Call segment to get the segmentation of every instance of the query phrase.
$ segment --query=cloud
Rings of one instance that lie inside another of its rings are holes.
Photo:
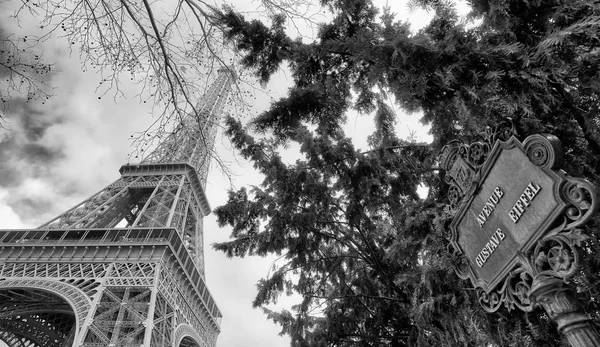
[[[58,141],[51,135],[54,129],[70,121],[68,115],[58,112],[61,101],[57,100],[44,104],[38,101],[29,101],[20,97],[10,100],[11,113],[5,118],[4,128],[0,130],[0,186],[8,195],[2,200],[5,206],[0,208],[9,209],[19,215],[21,219],[40,223],[40,219],[50,219],[50,213],[56,213],[53,207],[53,200],[60,200],[60,188],[65,183],[62,178],[52,174],[56,169],[62,167],[71,154],[65,143]]]
[[[11,103],[14,109],[15,104],[19,104],[18,112],[18,118],[22,129],[27,140],[32,141],[38,141],[43,137],[49,127],[55,124],[60,124],[62,121],[61,117],[51,112],[47,112],[47,110],[41,110],[38,104],[26,103],[21,103],[22,99],[19,99],[12,102]]]
[[[22,220],[18,213],[6,203],[6,199],[8,195],[7,191],[1,188],[0,189],[0,221],[2,228],[13,229],[23,228],[28,227]]]
[[[99,100],[96,91],[99,75],[83,72],[78,58],[69,56],[69,47],[63,39],[42,41],[36,49],[44,53],[43,57],[49,61],[55,61],[54,70],[58,73],[43,77],[43,81],[56,87],[54,96],[47,100],[28,99],[26,95],[20,95],[15,91],[4,103],[11,109],[0,122],[0,187],[6,195],[0,202],[0,211],[9,211],[28,223],[38,225],[63,212],[108,184],[118,177],[118,168],[125,162],[131,133],[145,128],[152,120],[148,115],[148,109],[140,106],[137,99],[120,99],[118,104],[109,98]],[[2,4],[0,11],[5,20],[0,20],[0,40],[14,31],[19,38],[35,30],[36,24],[27,18],[18,28],[15,20],[6,16],[13,11]],[[121,85],[120,89],[127,95],[134,95],[138,90],[130,85]],[[0,80],[0,96],[4,86]],[[0,51],[0,61],[4,57]]]
[[[21,184],[28,179],[47,176],[51,167],[65,156],[64,148],[48,141],[45,137],[48,129],[64,122],[64,117],[54,112],[48,112],[51,108],[46,105],[46,100],[31,99],[27,88],[20,88],[19,78],[6,69],[2,69],[0,73],[0,95],[2,99],[0,107],[1,116],[0,123],[0,188],[5,188],[5,192],[10,192],[10,198],[4,198],[5,203],[14,204],[7,206],[13,208],[18,200],[14,196]],[[31,46],[20,37],[28,35],[17,29],[26,30],[22,27],[17,27],[16,20],[0,20],[0,61],[4,63],[8,61],[21,62],[35,66],[40,62],[36,58],[36,52],[43,50],[46,46],[43,42],[37,46]],[[32,77],[41,84],[51,82],[51,76],[32,73]],[[3,2],[0,6],[0,11],[6,19],[12,11],[11,6]],[[26,75],[30,70],[17,71]],[[12,81],[13,87],[9,86]]]
[[[65,155],[64,148],[44,140],[47,130],[53,126],[62,122],[61,118],[42,111],[37,103],[27,102],[21,98],[11,99],[11,108],[13,112],[7,118],[0,141],[0,186],[12,191],[29,178],[35,178],[47,176],[50,168],[56,162],[60,161]],[[15,197],[6,201],[15,202]]]

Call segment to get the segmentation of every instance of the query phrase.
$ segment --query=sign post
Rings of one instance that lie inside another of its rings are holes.
[[[541,305],[574,347],[600,346],[600,336],[577,303],[573,290],[566,282],[577,271],[579,264],[578,248],[587,237],[580,228],[598,209],[597,189],[586,180],[568,176],[561,168],[563,164],[563,152],[561,142],[552,135],[531,135],[521,142],[516,138],[516,131],[511,121],[507,121],[488,132],[486,141],[464,144],[454,141],[444,147],[440,158],[442,167],[446,172],[446,181],[449,185],[448,195],[454,216],[451,225],[450,250],[456,262],[456,273],[463,279],[470,279],[476,289],[480,303],[487,312],[494,312],[504,305],[510,310],[516,308],[529,312],[537,305]]]

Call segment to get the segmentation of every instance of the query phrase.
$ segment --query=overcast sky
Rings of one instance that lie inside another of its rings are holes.
[[[44,44],[44,53],[48,62],[56,62],[55,72],[47,82],[55,87],[53,97],[43,104],[39,102],[27,103],[18,98],[11,99],[12,115],[3,122],[4,129],[0,128],[0,228],[28,228],[37,227],[98,191],[119,177],[118,168],[126,163],[128,154],[132,152],[129,135],[144,130],[154,119],[148,105],[140,104],[134,96],[139,90],[139,86],[123,84],[122,88],[127,97],[114,100],[109,97],[99,97],[95,90],[100,78],[92,72],[83,72],[78,57],[70,57],[64,41],[58,40]],[[260,310],[250,307],[256,293],[255,284],[259,278],[267,276],[273,259],[260,258],[228,259],[222,254],[212,250],[211,243],[228,240],[231,230],[218,228],[213,214],[204,220],[205,240],[205,259],[207,283],[224,317],[218,342],[218,347],[257,346],[289,346],[289,338],[278,336],[279,327],[268,321]],[[206,193],[212,208],[225,203],[227,191],[232,185],[236,188],[261,182],[261,177],[232,151],[229,141],[218,134],[216,144],[219,155],[228,162],[232,174],[229,178],[214,165],[208,179]],[[366,149],[366,138],[373,127],[369,117],[350,114],[346,129],[359,147]],[[285,73],[281,71],[267,88],[272,91],[270,96],[257,92],[256,112],[267,107],[270,99],[282,96],[290,85]],[[422,11],[409,13],[405,6],[405,1],[393,1],[393,9],[400,18],[410,18],[414,30],[423,25],[429,16]],[[0,8],[0,34],[12,33],[22,35],[28,30],[26,22],[21,28],[9,18],[10,12]],[[398,130],[406,137],[410,129],[419,129],[418,115],[399,117]],[[421,140],[428,140],[421,128]],[[384,6],[385,0],[376,2]]]

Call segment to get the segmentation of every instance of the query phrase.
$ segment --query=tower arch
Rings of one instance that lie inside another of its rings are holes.
[[[180,324],[175,331],[175,342],[174,347],[203,347],[203,344],[201,344],[197,341],[204,341],[196,332],[192,327],[186,324]]]
[[[90,301],[85,294],[75,287],[58,281],[34,279],[25,280],[21,279],[16,280],[8,279],[0,281],[0,339],[10,346],[71,347],[81,324],[81,318],[86,316],[90,308]]]
[[[175,346],[177,347],[201,347],[194,339],[189,336],[185,336],[178,345]]]

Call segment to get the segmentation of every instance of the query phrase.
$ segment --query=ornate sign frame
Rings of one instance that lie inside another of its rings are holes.
[[[469,144],[453,141],[443,148],[440,163],[446,174],[445,179],[449,186],[448,195],[454,217],[450,226],[451,232],[449,249],[455,261],[457,275],[463,279],[470,279],[477,291],[479,300],[484,309],[491,313],[497,310],[504,304],[508,309],[518,308],[530,312],[536,303],[533,299],[534,280],[539,281],[543,278],[566,280],[576,273],[579,263],[579,254],[577,248],[587,237],[580,228],[598,209],[597,189],[587,180],[568,176],[561,168],[563,164],[563,152],[561,142],[553,135],[533,135],[520,142],[513,122],[508,120],[486,132],[486,140]]]

